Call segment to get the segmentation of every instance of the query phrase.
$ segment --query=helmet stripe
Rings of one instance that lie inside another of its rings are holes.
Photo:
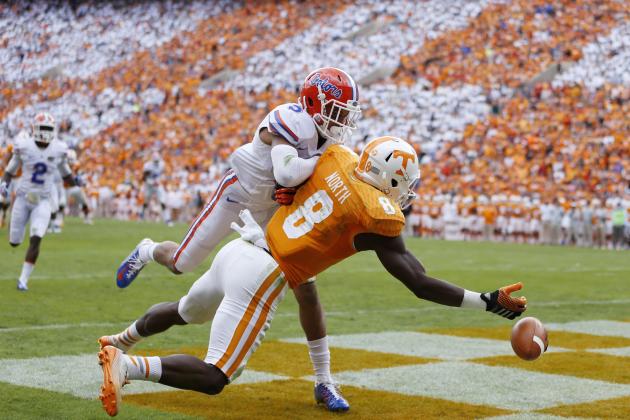
[[[354,80],[348,73],[343,70],[339,69],[337,69],[341,72],[347,77],[350,82],[352,89],[352,100],[354,101],[358,101],[358,89]]]

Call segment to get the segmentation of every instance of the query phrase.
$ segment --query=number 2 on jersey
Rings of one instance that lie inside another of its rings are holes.
[[[312,230],[315,224],[320,223],[332,214],[333,210],[333,202],[325,190],[319,190],[305,200],[304,204],[297,208],[295,211],[288,215],[283,224],[283,229],[288,238],[293,239],[299,238]]]
[[[31,178],[31,182],[39,185],[44,184],[45,180],[41,178],[47,171],[47,166],[45,163],[39,162],[34,165],[34,171]]]

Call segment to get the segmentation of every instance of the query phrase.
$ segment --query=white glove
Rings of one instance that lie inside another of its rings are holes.
[[[248,209],[240,210],[239,217],[244,224],[243,226],[239,226],[235,221],[231,223],[230,227],[240,235],[242,239],[264,249],[269,250],[265,239],[265,235],[263,230],[253,218],[249,210]]]
[[[3,181],[4,182],[0,182],[0,196],[7,198],[9,195],[9,189],[7,183]]]

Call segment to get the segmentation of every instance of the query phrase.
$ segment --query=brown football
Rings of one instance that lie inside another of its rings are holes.
[[[531,317],[527,317],[520,320],[513,326],[511,336],[511,344],[514,351],[521,359],[531,361],[536,359],[542,355],[547,349],[548,345],[548,334],[543,324],[537,318]]]

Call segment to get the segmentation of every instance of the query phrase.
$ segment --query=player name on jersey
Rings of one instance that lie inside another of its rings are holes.
[[[333,195],[341,205],[352,195],[349,189],[344,183],[337,171],[325,178],[325,179]]]

